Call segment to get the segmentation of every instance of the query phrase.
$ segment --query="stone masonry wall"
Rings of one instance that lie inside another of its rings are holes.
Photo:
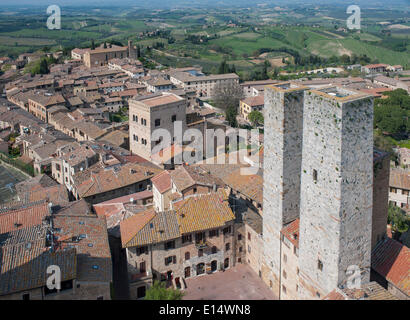
[[[389,185],[390,162],[390,158],[391,157],[387,156],[379,161],[374,163],[374,171],[373,194],[373,204],[372,227],[372,249],[376,246],[377,242],[381,240],[386,234],[387,219],[388,209]]]
[[[307,91],[305,95],[301,192],[299,256],[300,274],[300,298],[320,298],[341,284],[346,284],[346,270],[351,265],[358,265],[363,270],[362,284],[369,280],[372,203],[373,161],[373,101],[367,97],[360,97],[356,99],[340,100],[326,94],[320,94],[315,91]]]
[[[299,216],[300,182],[300,174],[302,150],[303,110],[303,96],[304,88],[284,90],[266,86],[265,93],[265,106],[264,177],[263,206],[264,210],[263,217],[264,262],[262,273],[265,282],[270,284],[275,294],[279,295],[280,249],[280,232],[284,224],[288,223]]]

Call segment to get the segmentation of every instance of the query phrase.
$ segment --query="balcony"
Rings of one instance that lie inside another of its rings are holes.
[[[208,247],[209,245],[210,244],[206,241],[197,241],[199,242],[195,242],[195,245],[197,249],[204,249]]]

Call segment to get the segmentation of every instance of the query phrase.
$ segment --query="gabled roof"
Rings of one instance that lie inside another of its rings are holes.
[[[252,107],[257,106],[264,105],[264,95],[259,95],[257,96],[249,97],[242,100],[241,101],[247,105]]]
[[[410,249],[392,238],[386,238],[377,245],[372,254],[372,269],[408,296],[410,296]]]
[[[281,232],[294,246],[298,248],[299,246],[299,227],[300,219],[298,218],[288,224],[282,228]]]
[[[409,172],[404,170],[398,169],[390,169],[390,178],[389,183],[390,187],[393,187],[401,189],[410,190],[410,176]]]
[[[181,234],[222,227],[228,222],[234,220],[235,216],[229,206],[227,193],[221,189],[218,192],[209,194],[196,196],[183,200],[183,204],[178,207],[178,203],[176,211]]]
[[[22,208],[14,210],[10,210],[0,213],[0,233],[5,233],[13,231],[24,228],[33,227],[31,226],[42,224],[44,218],[50,215],[49,205],[43,202],[41,203],[26,207],[23,206]]]
[[[188,188],[195,185],[202,185],[211,187],[214,185],[222,186],[223,182],[219,178],[212,176],[210,173],[199,166],[189,166],[181,165],[174,170],[170,172],[171,177],[173,182],[178,190],[182,192]]]
[[[180,233],[176,216],[174,211],[171,211],[156,213],[154,209],[150,209],[143,212],[138,213],[120,223],[122,247],[128,247],[139,246],[162,242],[180,237]]]
[[[111,256],[108,239],[107,228],[106,221],[93,215],[85,216],[74,216],[56,215],[53,220],[55,230],[55,235],[58,248],[64,250],[75,248],[77,256],[77,279],[87,281],[105,281],[107,282],[112,280],[112,271]],[[72,241],[74,236],[79,240]]]
[[[78,172],[75,176],[74,180],[75,182],[75,187],[78,193],[82,197],[88,197],[97,194],[117,189],[137,183],[151,178],[162,170],[151,167],[148,168],[138,164],[128,163],[119,167],[113,168],[101,169],[95,172],[89,169],[82,172]],[[84,181],[81,176],[87,176]]]
[[[151,179],[152,183],[161,194],[171,189],[172,186],[171,177],[170,173],[168,171],[164,171],[162,172]]]
[[[255,174],[247,175],[241,174],[240,169],[238,169],[222,179],[228,186],[244,195],[249,198],[261,204],[263,203],[263,179],[261,175]]]
[[[54,252],[46,251],[42,240],[32,241],[29,249],[26,243],[21,243],[14,245],[0,247],[0,296],[26,290],[28,290],[45,286],[48,277],[47,268],[51,265],[56,265],[60,267],[61,273],[61,281],[63,281],[76,278],[76,269],[77,259],[75,249]]]

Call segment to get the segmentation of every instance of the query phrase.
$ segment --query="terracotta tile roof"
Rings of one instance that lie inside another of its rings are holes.
[[[323,300],[346,300],[346,298],[341,291],[342,290],[336,289],[335,289],[332,291],[323,298]]]
[[[203,230],[216,228],[224,226],[228,222],[234,220],[235,216],[229,207],[227,194],[222,189],[219,192],[206,195],[191,197],[177,203],[174,210],[156,213],[154,209],[150,209],[139,213],[121,222],[120,226],[121,230],[122,247],[130,247],[162,242],[178,238],[183,234]]]
[[[181,97],[171,94],[167,95],[164,95],[156,97],[149,98],[141,101],[141,102],[150,107],[153,107],[168,104],[176,102],[183,100]]]
[[[300,219],[298,218],[296,219],[282,228],[281,232],[292,244],[298,248],[299,240],[299,229]]]
[[[261,204],[263,203],[263,178],[259,175],[255,174],[251,175],[241,175],[240,169],[233,172],[229,175],[223,178],[223,180],[228,186],[237,191],[241,193],[247,197]]]
[[[371,282],[366,286],[365,290],[367,297],[368,300],[399,300],[376,282]]]
[[[227,193],[221,189],[218,192],[205,195],[200,195],[189,198],[185,200],[183,205],[176,209],[177,216],[181,234],[216,228],[224,226],[228,222],[234,220],[235,216],[229,206]]]
[[[40,94],[34,94],[33,92],[33,94],[29,96],[29,100],[31,100],[43,106],[44,107],[46,107],[58,104],[63,104],[66,102],[63,96],[59,94],[48,96]]]
[[[129,137],[129,133],[121,130],[114,130],[98,138],[99,141],[105,141],[113,145],[120,146],[124,145],[128,141]]]
[[[104,83],[97,86],[100,88],[106,88],[117,87],[121,87],[125,85],[123,83],[119,83],[109,82],[108,83]]]
[[[143,181],[151,178],[162,170],[158,169],[145,167],[139,164],[128,163],[116,168],[101,169],[95,172],[87,170],[85,170],[76,174],[74,179],[75,183],[75,188],[81,197],[88,197],[97,194],[117,189]],[[89,174],[89,177],[84,180],[81,180],[81,176]]]
[[[390,187],[393,187],[401,189],[410,190],[410,173],[407,171],[399,169],[390,169],[390,178],[389,183]]]
[[[362,289],[343,289],[336,288],[323,298],[323,300],[399,300],[376,282],[370,282]]]
[[[105,281],[107,282],[112,280],[112,271],[111,256],[108,239],[106,220],[93,216],[72,216],[58,215],[53,219],[57,244],[58,249],[68,249],[75,248],[77,256],[77,279],[87,281]],[[77,237],[78,241],[74,241],[73,237]]]
[[[174,170],[170,172],[172,180],[179,192],[182,192],[188,188],[196,185],[200,185],[212,187],[214,185],[219,186],[223,186],[224,184],[222,180],[218,178],[213,176],[206,170],[199,166],[189,166],[181,165]]]
[[[171,176],[169,172],[168,171],[164,171],[162,172],[151,179],[151,180],[153,184],[158,190],[161,194],[171,189],[172,185],[171,180]]]
[[[392,238],[386,238],[377,245],[372,254],[372,269],[404,293],[410,296],[410,249]]]
[[[174,211],[171,211],[156,213],[152,207],[151,209],[138,213],[120,223],[122,247],[126,247],[139,246],[156,243],[178,238],[180,235],[177,219]]]
[[[29,250],[26,243],[21,243],[16,245],[4,246],[0,247],[0,296],[13,293],[42,287],[46,285],[48,275],[46,271],[50,265],[59,265],[61,272],[61,280],[63,281],[76,278],[76,254],[74,249],[54,252],[46,251],[42,240],[32,242]]]
[[[256,106],[264,105],[264,95],[259,95],[257,96],[249,97],[242,100],[240,101],[242,102],[249,106],[253,107]]]
[[[40,188],[34,188],[29,192],[25,195],[28,199],[29,202],[33,202],[43,200],[45,200],[53,205],[64,205],[68,204],[69,200],[68,192],[64,185],[55,186],[46,188],[38,187]]]
[[[42,224],[42,222],[45,217],[50,215],[49,207],[47,203],[41,203],[36,205],[25,207],[15,210],[11,210],[1,213],[0,214],[0,233],[5,233],[13,231],[24,228],[33,227],[31,226]]]
[[[87,202],[83,199],[80,200],[71,202],[67,204],[62,208],[57,211],[53,211],[53,214],[56,215],[77,216],[82,216],[93,215]]]
[[[110,97],[132,97],[138,95],[138,93],[137,89],[128,89],[128,90],[113,92],[110,93]]]
[[[386,67],[389,65],[383,64],[370,64],[363,67],[371,69],[369,68],[375,68]]]
[[[106,219],[108,232],[109,235],[117,238],[121,237],[120,229],[120,225],[121,221],[125,220],[137,213],[142,212],[146,210],[146,205],[130,205],[119,203],[114,204],[104,204],[94,205],[94,209],[97,215],[102,218],[103,217]]]

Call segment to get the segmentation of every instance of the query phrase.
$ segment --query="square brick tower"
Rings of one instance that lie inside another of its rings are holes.
[[[291,82],[285,82],[265,87],[265,121],[264,156],[263,227],[264,249],[264,261],[262,265],[262,277],[267,284],[271,286],[272,290],[279,296],[280,252],[281,230],[284,225],[299,217],[301,163],[302,159],[303,112],[304,98],[304,92],[308,88]]]
[[[357,284],[360,278],[362,285],[369,281],[370,267],[372,221],[373,147],[373,98],[367,95],[337,87],[327,87],[322,89],[306,91],[303,115],[303,143],[301,183],[299,258],[299,297],[303,299],[319,299],[337,287],[345,287]],[[349,270],[360,270],[355,281],[347,272]]]

